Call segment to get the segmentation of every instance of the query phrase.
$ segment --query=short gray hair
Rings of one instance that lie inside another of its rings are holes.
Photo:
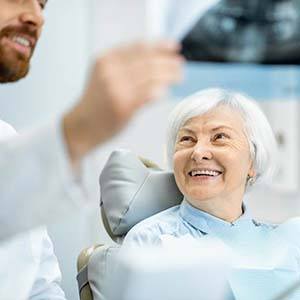
[[[266,117],[254,100],[243,94],[228,90],[217,88],[213,88],[200,91],[186,98],[177,105],[171,113],[169,118],[167,132],[167,157],[170,168],[173,168],[173,157],[176,140],[180,128],[190,119],[197,116],[202,115],[216,107],[222,105],[228,106],[239,113],[245,122],[245,127],[250,149],[250,153],[253,160],[256,173],[256,179],[267,181],[271,180],[276,168],[277,161],[278,149],[274,134],[270,125]]]

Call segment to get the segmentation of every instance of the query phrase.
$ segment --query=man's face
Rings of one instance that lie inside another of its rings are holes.
[[[37,42],[41,32],[42,27],[44,23],[43,13],[43,9],[46,4],[47,0],[0,0],[0,83],[13,82],[23,78],[29,72],[30,60],[33,54]]]

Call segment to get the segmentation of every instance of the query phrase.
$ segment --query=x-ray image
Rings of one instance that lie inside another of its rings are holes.
[[[300,64],[300,0],[222,0],[213,5],[204,13],[199,16],[194,25],[184,36],[182,40],[182,52],[187,59],[193,61],[232,62],[240,62],[268,64]]]

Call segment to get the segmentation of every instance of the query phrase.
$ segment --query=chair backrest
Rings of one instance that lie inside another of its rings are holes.
[[[178,189],[172,172],[163,170],[153,163],[148,160],[142,159],[133,153],[127,150],[117,150],[111,154],[100,176],[101,200],[101,204],[103,212],[106,217],[106,228],[114,240],[120,238],[124,237],[133,226],[142,220],[164,210],[181,203],[183,197],[181,193]]]
[[[111,154],[100,176],[101,200],[101,209],[102,221],[107,232],[110,236],[117,244],[121,244],[124,237],[133,226],[142,220],[170,207],[177,205],[182,201],[182,195],[178,189],[172,172],[165,171],[161,169],[154,163],[146,159],[142,158],[127,150],[117,150]],[[78,273],[77,278],[80,296],[80,300],[109,300],[104,298],[102,290],[103,289],[102,282],[109,272],[109,262],[113,257],[114,253],[118,250],[118,246],[98,245],[82,251],[78,259]]]

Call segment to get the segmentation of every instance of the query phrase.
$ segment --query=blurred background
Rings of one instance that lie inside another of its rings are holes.
[[[100,199],[98,179],[101,170],[110,152],[116,148],[127,148],[164,166],[164,152],[165,130],[168,114],[177,102],[185,96],[202,88],[219,86],[239,90],[255,98],[264,109],[273,127],[280,149],[279,169],[272,185],[258,187],[251,195],[249,205],[257,216],[272,221],[279,221],[291,216],[300,215],[299,186],[300,182],[299,135],[299,115],[300,75],[298,63],[300,62],[300,17],[298,1],[278,0],[251,1],[148,0],[74,0],[70,1],[50,0],[45,11],[46,22],[43,34],[33,60],[30,76],[16,84],[0,86],[0,118],[13,125],[19,132],[49,122],[61,114],[77,100],[84,86],[85,80],[94,57],[119,44],[142,38],[149,40],[165,37],[170,37],[183,42],[182,52],[188,60],[183,84],[172,89],[167,97],[150,105],[139,112],[124,131],[84,161],[85,179],[91,190],[89,197]],[[58,223],[51,225],[49,229],[61,267],[63,275],[63,287],[68,299],[79,299],[76,282],[76,260],[79,253],[83,248],[96,243],[110,242],[102,226],[98,208],[93,208],[85,215],[71,215]]]

